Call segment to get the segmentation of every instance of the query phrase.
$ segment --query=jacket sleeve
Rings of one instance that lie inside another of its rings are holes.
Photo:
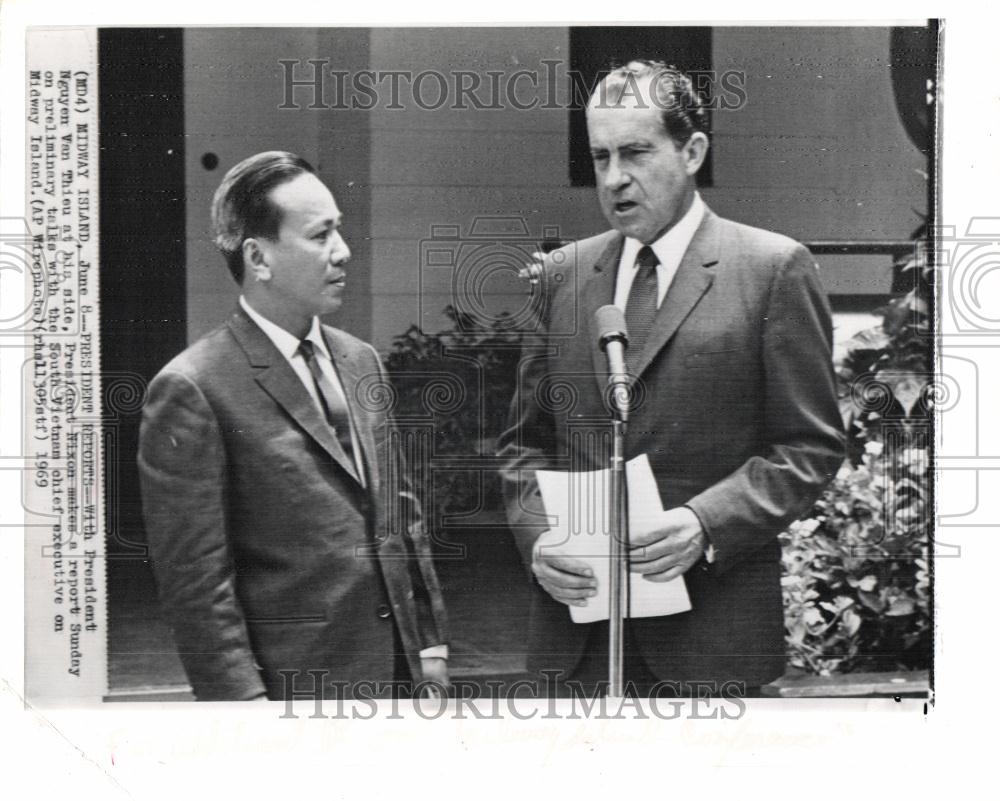
[[[536,394],[545,371],[546,358],[526,347],[523,351],[516,389],[509,411],[507,429],[498,437],[497,454],[502,460],[500,472],[508,524],[525,565],[531,567],[533,546],[539,536],[549,527],[535,472],[541,469],[550,469],[552,456],[556,446],[551,415],[537,401]]]
[[[421,493],[427,489],[414,480],[413,469],[415,465],[408,460],[401,446],[401,440],[391,417],[386,421],[389,428],[388,441],[391,445],[389,475],[398,503],[398,518],[402,523],[410,580],[412,587],[418,629],[421,640],[420,649],[448,644],[448,630],[446,610],[437,574],[434,567],[430,536],[424,523]],[[377,352],[369,346],[379,373],[379,380],[388,387],[391,383]]]
[[[173,629],[179,653],[198,700],[245,700],[265,691],[253,654],[244,617],[235,592],[234,568],[226,527],[226,459],[219,425],[200,388],[189,378],[177,372],[162,372],[151,384],[142,419],[138,459],[146,530],[162,606]]]
[[[515,388],[509,409],[506,428],[497,439],[497,456],[502,460],[499,470],[508,524],[525,565],[530,568],[534,543],[549,526],[535,473],[539,469],[552,469],[557,446],[554,420],[548,401],[558,404],[561,397],[574,394],[575,390],[567,385],[542,386],[550,373],[548,362],[551,347],[548,334],[550,305],[541,310],[536,331],[523,336]],[[550,271],[552,267],[546,259],[545,270]]]
[[[810,252],[798,244],[777,267],[770,289],[763,334],[764,397],[761,451],[719,482],[698,494],[686,504],[699,518],[714,549],[713,571],[722,572],[765,544],[809,509],[842,464],[845,453],[845,439],[837,402],[832,353],[831,314]]]

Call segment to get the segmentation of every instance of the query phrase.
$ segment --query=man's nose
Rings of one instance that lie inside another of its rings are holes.
[[[605,185],[612,190],[617,190],[622,188],[628,184],[630,177],[627,171],[623,169],[619,161],[616,157],[612,156],[608,161],[608,165],[603,176]]]
[[[348,261],[352,255],[349,247],[339,232],[334,234],[334,239],[330,254],[330,262],[336,265],[342,264]]]

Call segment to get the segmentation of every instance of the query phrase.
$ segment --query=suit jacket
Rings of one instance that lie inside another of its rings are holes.
[[[714,549],[714,563],[700,562],[685,577],[693,608],[685,614],[631,621],[638,647],[653,673],[663,680],[764,684],[785,672],[779,533],[809,508],[843,461],[844,439],[835,393],[830,312],[810,252],[787,237],[724,220],[707,209],[658,312],[642,356],[628,356],[638,383],[626,441],[627,458],[647,452],[665,509],[687,504],[697,515]],[[550,295],[541,316],[539,335],[527,340],[508,430],[499,439],[508,516],[524,559],[530,564],[532,545],[546,527],[533,471],[538,468],[588,470],[607,467],[606,452],[594,444],[609,440],[606,357],[599,349],[594,310],[612,302],[623,237],[612,230],[549,255],[545,268]],[[584,648],[589,626],[571,623],[568,610],[535,584],[530,618],[529,667],[572,671]]]
[[[342,331],[323,325],[323,333],[348,398],[366,470],[365,488],[347,470],[332,432],[294,370],[262,330],[239,308],[227,322],[176,357],[156,376],[149,389],[140,434],[139,461],[147,533],[162,605],[171,622],[182,661],[199,700],[245,699],[266,690],[270,698],[284,698],[287,686],[310,692],[313,680],[305,671],[323,671],[323,694],[338,694],[335,682],[392,681],[396,650],[393,620],[413,676],[420,678],[419,650],[445,641],[443,604],[420,519],[420,505],[409,488],[398,441],[386,416],[380,360],[372,347]],[[293,686],[279,672],[295,670]]]

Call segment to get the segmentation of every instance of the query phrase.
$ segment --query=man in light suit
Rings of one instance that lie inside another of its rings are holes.
[[[567,606],[587,604],[597,584],[581,562],[536,545],[547,525],[533,470],[607,468],[607,452],[588,444],[606,439],[611,417],[606,405],[607,369],[593,320],[596,309],[612,302],[623,309],[631,333],[626,365],[635,382],[635,400],[627,432],[626,459],[647,452],[665,509],[654,532],[630,538],[629,581],[663,582],[684,576],[693,609],[673,616],[628,619],[625,630],[625,679],[636,693],[751,693],[785,671],[779,533],[808,509],[841,464],[844,447],[832,368],[830,312],[810,252],[786,237],[719,218],[701,200],[694,180],[709,147],[705,113],[686,76],[658,62],[634,62],[609,74],[590,99],[586,116],[601,208],[613,230],[551,253],[543,266],[551,293],[542,316],[540,337],[527,340],[509,427],[500,440],[509,521],[535,581],[529,631],[529,669],[551,670],[581,687],[597,688],[607,676],[607,623],[573,624]],[[573,386],[570,394],[553,391],[566,382]]]
[[[332,195],[305,160],[286,152],[267,152],[250,157],[231,169],[215,194],[212,212],[216,241],[243,293],[229,320],[176,357],[153,379],[144,411],[139,452],[144,514],[159,595],[198,700],[278,699],[296,696],[349,697],[384,695],[419,680],[447,683],[444,612],[416,497],[410,488],[395,433],[378,401],[384,374],[373,347],[318,320],[341,307],[350,252],[339,231],[342,216]]]

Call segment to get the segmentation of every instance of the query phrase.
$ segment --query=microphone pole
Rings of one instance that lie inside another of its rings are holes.
[[[608,686],[608,698],[620,698],[624,697],[624,622],[628,608],[628,596],[627,545],[628,541],[627,488],[625,469],[624,443],[630,403],[629,381],[625,364],[625,352],[628,342],[624,313],[616,305],[605,305],[595,312],[596,327],[599,332],[599,345],[607,356],[609,375],[608,382],[612,415],[612,434],[611,479],[609,491],[610,553]]]

